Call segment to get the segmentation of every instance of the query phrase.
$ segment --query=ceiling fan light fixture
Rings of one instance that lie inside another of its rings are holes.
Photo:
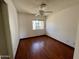
[[[43,20],[41,21],[45,20],[45,16],[44,16],[39,15],[35,17],[35,20]]]

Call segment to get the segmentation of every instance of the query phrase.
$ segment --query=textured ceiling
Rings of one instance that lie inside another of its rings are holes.
[[[35,13],[36,13],[39,8],[40,4],[43,2],[44,2],[48,5],[47,6],[46,10],[50,10],[54,12],[57,12],[63,9],[67,8],[76,4],[79,4],[79,0],[13,0],[13,2],[15,6],[19,12],[24,12],[25,14],[25,12],[34,14]]]

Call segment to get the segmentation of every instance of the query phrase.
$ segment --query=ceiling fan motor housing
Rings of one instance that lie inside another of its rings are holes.
[[[47,7],[46,6],[46,4],[44,2],[42,5],[41,3],[41,8]]]

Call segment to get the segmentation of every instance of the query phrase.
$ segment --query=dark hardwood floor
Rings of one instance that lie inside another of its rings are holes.
[[[50,38],[51,37],[45,36],[39,36],[41,37],[30,38],[22,40],[20,42],[16,55],[15,59],[73,59],[73,55],[74,49],[69,47],[68,46],[61,43],[55,40]]]

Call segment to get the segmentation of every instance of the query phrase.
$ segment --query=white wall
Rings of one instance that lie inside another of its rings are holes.
[[[19,20],[18,18],[19,24],[20,34],[20,38],[25,38],[34,36],[43,35],[45,34],[45,29],[43,30],[32,30],[32,20],[36,19],[35,18],[34,15],[33,15],[26,13],[18,13],[18,16]]]
[[[78,23],[77,34],[77,38],[76,42],[74,55],[74,59],[79,59],[79,20],[78,18]],[[78,16],[79,16],[79,15],[78,14]]]
[[[79,13],[78,14],[79,10],[79,5],[77,5],[64,9],[63,10],[51,15],[47,18],[46,27],[47,35],[51,36],[51,37],[55,38],[60,41],[65,43],[65,44],[69,45],[73,47],[75,46],[76,35],[77,29],[77,20],[79,16],[78,17]]]
[[[5,0],[6,4],[7,3],[8,8],[8,12],[9,16],[8,14],[9,18],[9,21],[10,31],[12,44],[13,57],[15,57],[15,54],[18,46],[19,40],[19,35],[18,22],[17,13],[16,9],[11,0]]]

